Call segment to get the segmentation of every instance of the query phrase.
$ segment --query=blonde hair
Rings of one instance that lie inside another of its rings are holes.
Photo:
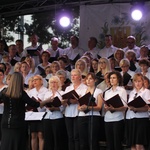
[[[140,73],[136,73],[133,77],[133,81],[138,81],[136,80],[140,77],[142,80],[144,84],[144,76]]]
[[[14,67],[14,72],[18,72],[16,70],[17,66],[20,66],[21,69],[21,62],[17,62]]]
[[[84,64],[84,71],[83,69],[82,74],[86,74],[87,76],[88,71],[87,64],[85,60],[84,59],[80,59],[76,61],[78,62],[75,63],[75,69],[77,69],[77,63],[82,62],[80,63]]]
[[[121,52],[122,56],[122,60],[124,58],[125,52],[124,53],[123,49],[120,48],[116,50],[114,54],[114,58],[117,60],[116,56],[117,52]]]
[[[58,90],[61,90],[61,82],[59,78],[60,77],[54,76],[52,76],[49,80],[49,90],[52,90],[51,83],[53,81],[57,82],[58,84]]]
[[[43,79],[41,75],[37,75],[33,76],[33,81],[35,77],[39,78],[41,81],[41,85],[43,85]]]
[[[11,98],[20,98],[22,96],[23,90],[23,78],[22,74],[18,72],[14,72],[11,77],[10,80],[9,85],[5,94],[7,96]]]
[[[33,58],[29,56],[28,55],[25,59],[25,63],[26,61],[29,66],[33,74],[35,71],[35,62]],[[28,62],[28,60],[29,60],[29,61]]]
[[[80,81],[82,78],[82,74],[80,70],[78,69],[74,69],[71,71],[71,75],[73,72],[78,73],[76,74],[80,76]]]
[[[130,63],[128,59],[125,58],[121,60],[119,64],[120,68],[121,67],[124,65],[130,66]]]
[[[106,65],[106,68],[104,70],[104,74],[111,71],[111,69],[109,61],[107,58],[103,57],[104,58],[100,58],[99,61],[100,62],[101,61],[105,61]],[[100,64],[98,62],[98,68],[97,72],[99,72],[103,70],[101,69],[100,68]]]

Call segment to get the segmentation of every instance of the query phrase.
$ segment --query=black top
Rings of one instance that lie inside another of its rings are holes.
[[[34,107],[39,107],[40,103],[38,102],[36,102],[29,97],[25,91],[23,91],[22,96],[20,98],[16,99],[17,98],[12,98],[8,97],[3,93],[0,94],[0,102],[3,102],[4,104],[4,110],[2,120],[2,127],[5,128],[20,128],[24,127],[25,123],[25,105],[26,103]]]

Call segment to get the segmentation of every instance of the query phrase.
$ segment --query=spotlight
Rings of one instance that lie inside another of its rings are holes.
[[[133,20],[138,21],[142,19],[144,10],[144,3],[140,2],[142,3],[133,3],[133,5],[131,9],[131,16]]]
[[[66,16],[64,16],[60,18],[59,22],[62,27],[64,27],[64,28],[69,26],[70,24],[70,18]]]
[[[141,11],[137,9],[136,9],[132,11],[131,15],[134,20],[137,21],[141,20],[141,19],[143,15],[142,11]]]
[[[57,13],[56,19],[59,25],[64,28],[69,29],[67,28],[71,26],[72,18],[73,18],[72,15],[71,11],[64,9],[63,9],[58,12]]]

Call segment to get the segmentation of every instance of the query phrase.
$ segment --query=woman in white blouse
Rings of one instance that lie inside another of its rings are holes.
[[[142,150],[146,149],[143,147],[148,144],[148,123],[149,118],[148,111],[148,106],[146,103],[145,106],[136,108],[137,107],[133,107],[129,106],[129,108],[126,114],[126,139],[127,145],[131,147],[131,150]],[[139,96],[147,103],[149,103],[150,96],[150,92],[148,89],[144,88],[144,79],[142,74],[140,73],[136,73],[133,78],[134,88],[130,93],[128,103],[132,101],[137,97]]]
[[[70,99],[70,105],[67,105],[65,109],[65,119],[67,131],[68,136],[68,140],[69,150],[79,150],[80,145],[79,144],[79,140],[78,123],[78,100],[76,99]],[[82,83],[82,78],[81,71],[78,69],[73,69],[71,72],[71,80],[72,84],[66,88],[65,93],[67,93],[73,90],[75,90],[79,96],[83,96],[85,94],[87,87],[86,85]],[[68,98],[69,100],[69,97]]]
[[[98,132],[100,128],[100,112],[102,105],[103,102],[102,99],[100,95],[102,92],[103,91],[95,87],[95,85],[96,77],[94,73],[88,73],[86,79],[86,83],[88,87],[85,94],[89,93],[90,92],[93,97],[89,97],[89,100],[87,101],[91,102],[93,100],[90,98],[94,98],[93,103],[93,106],[96,102],[96,106],[91,107],[92,104],[88,106],[87,104],[80,105],[80,103],[78,107],[79,113],[78,121],[79,131],[80,149],[81,150],[90,150],[90,149],[92,145],[92,150],[99,150],[99,132]],[[85,113],[84,111],[86,111],[88,109],[89,112]]]
[[[66,131],[64,118],[63,116],[64,106],[60,104],[60,106],[56,106],[51,105],[47,106],[47,115],[45,116],[44,123],[44,150],[67,150],[67,135]],[[55,100],[54,98],[58,97],[61,102],[62,100],[62,96],[64,92],[61,89],[61,84],[60,79],[56,76],[52,76],[49,80],[49,89],[47,93],[46,91],[44,98],[45,100],[51,97],[52,101],[56,101]]]
[[[122,143],[124,132],[124,112],[126,109],[127,98],[127,94],[126,90],[122,87],[122,77],[120,73],[116,71],[112,71],[114,72],[110,72],[108,76],[109,80],[110,80],[111,88],[107,89],[103,95],[104,97],[104,99],[107,103],[107,99],[108,100],[114,96],[118,94],[123,104],[123,106],[116,108],[115,108],[111,105],[109,105],[109,106],[105,104],[104,107],[106,112],[104,117],[105,125],[105,129],[107,145],[108,150],[122,150]],[[115,102],[115,99],[114,100]]]
[[[37,149],[39,146],[39,150],[43,150],[44,146],[43,129],[43,122],[41,121],[34,121],[30,123],[31,140],[31,144],[32,150],[37,150]],[[42,100],[43,102],[44,98],[45,93],[49,90],[43,86],[43,81],[42,76],[38,75],[35,75],[33,78],[33,82],[34,88],[27,92],[29,93],[27,94],[31,97],[33,97],[37,100]],[[39,112],[41,112],[45,111],[45,110],[44,106],[43,108],[38,107],[40,108],[37,108],[38,113]]]

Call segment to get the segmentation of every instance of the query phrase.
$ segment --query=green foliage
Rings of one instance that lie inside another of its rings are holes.
[[[18,25],[18,23],[20,20],[20,19],[17,15],[17,18],[15,15],[14,17],[2,18],[1,17],[0,26],[1,30],[2,28],[3,34],[4,35],[0,35],[0,38],[2,38],[6,40],[8,42],[15,40],[14,39],[13,34],[12,36],[11,32],[15,32]]]
[[[54,10],[52,11],[47,12],[43,13],[34,14],[32,15],[32,19],[33,23],[29,25],[29,24],[26,23],[25,26],[26,30],[26,34],[29,35],[33,33],[36,33],[39,37],[39,42],[44,44],[48,44],[50,42],[51,38],[55,36],[59,38],[60,40],[60,44],[59,46],[63,48],[68,46],[70,38],[71,35],[74,34],[79,35],[79,10],[78,8],[76,9],[70,9],[73,11],[71,11],[73,18],[71,24],[69,28],[64,28],[60,27],[57,16],[56,12]]]
[[[50,41],[52,37],[56,36],[57,37],[60,39],[60,46],[63,48],[68,46],[69,45],[70,37],[73,34],[79,36],[79,7],[75,7],[77,8],[70,8],[70,14],[72,14],[72,19],[70,27],[65,29],[61,27],[60,26],[57,19],[57,15],[56,10],[47,11],[47,12],[33,14],[31,20],[32,18],[32,22],[31,24],[27,23],[24,23],[24,25],[21,25],[20,20],[21,22],[21,18],[20,16],[7,18],[2,18],[0,25],[2,26],[0,26],[3,30],[3,37],[0,37],[1,38],[5,38],[7,42],[10,42],[14,40],[13,34],[10,32],[19,33],[23,32],[23,33],[28,35],[29,37],[32,33],[36,33],[39,37],[39,43],[45,44],[49,44]]]

